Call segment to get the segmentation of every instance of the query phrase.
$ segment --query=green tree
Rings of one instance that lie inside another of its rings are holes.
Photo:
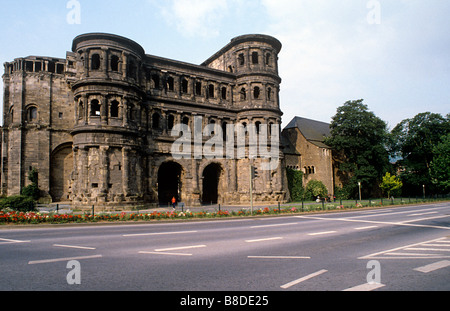
[[[430,174],[432,179],[432,183],[443,193],[448,193],[450,190],[450,134],[448,134],[442,138],[442,142],[437,145],[433,148],[434,157],[431,163],[431,170]]]
[[[383,178],[382,179],[382,183],[381,181],[380,187],[386,194],[387,192],[387,197],[390,198],[392,192],[399,190],[402,188],[403,184],[399,179],[398,177],[387,172]]]
[[[38,174],[37,169],[33,168],[29,171],[28,178],[31,182],[31,184],[23,188],[22,187],[21,195],[28,197],[31,197],[32,199],[37,201],[40,197],[40,190],[38,186]]]
[[[378,186],[384,173],[390,170],[389,155],[387,149],[389,135],[386,122],[377,117],[374,113],[368,110],[368,106],[364,104],[362,100],[348,101],[342,106],[337,109],[336,115],[332,118],[331,129],[331,136],[324,141],[332,148],[338,158],[342,159],[339,169],[349,178],[343,188],[355,198],[358,193],[358,182],[361,182],[363,191],[365,196],[372,195],[379,190]]]
[[[305,193],[304,196],[306,200],[316,199],[318,196],[322,198],[327,196],[328,195],[328,191],[326,187],[321,181],[315,180],[310,180],[307,184],[305,189]]]
[[[391,132],[391,150],[394,156],[400,158],[399,165],[402,169],[402,173],[400,177],[404,184],[408,194],[413,195],[421,192],[422,185],[434,192],[439,189],[432,183],[431,168],[431,164],[435,155],[434,149],[441,141],[442,137],[450,133],[450,119],[448,115],[446,118],[439,114],[427,112],[417,114],[413,119],[406,119],[399,123]]]

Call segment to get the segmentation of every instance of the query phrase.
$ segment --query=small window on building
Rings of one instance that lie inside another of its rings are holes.
[[[152,128],[155,129],[159,129],[160,127],[160,117],[159,113],[154,113],[152,116]]]
[[[98,188],[99,184],[98,186],[98,183],[92,183],[92,188]]]
[[[101,63],[100,59],[100,55],[98,54],[93,54],[92,56],[91,65],[91,69],[94,70],[99,70],[100,68],[100,63]]]
[[[209,98],[214,98],[215,96],[215,88],[213,84],[210,84],[208,87],[208,92]]]
[[[238,64],[241,66],[243,66],[245,63],[244,53],[243,55],[242,53],[238,55]]]
[[[25,64],[25,70],[29,72],[33,72],[33,62],[29,61],[26,61]]]
[[[254,87],[253,94],[253,95],[255,99],[259,99],[260,95],[260,88],[258,87]]]
[[[261,122],[258,121],[255,123],[257,135],[258,134],[260,133],[261,126]]]
[[[111,102],[110,112],[111,116],[111,117],[115,118],[119,117],[119,102],[115,100]]]
[[[200,82],[196,82],[195,93],[195,95],[197,95],[201,96],[202,94],[202,83]]]
[[[171,130],[172,130],[174,126],[175,118],[173,115],[169,115],[168,120],[168,129]]]
[[[158,75],[157,74],[153,74],[151,78],[152,82],[152,87],[156,89],[159,89],[160,87],[160,79]]]
[[[49,63],[48,61],[48,72],[55,73],[55,71],[56,67],[54,62],[50,61]]]
[[[188,81],[185,79],[183,79],[182,82],[182,93],[188,93]]]
[[[270,102],[272,99],[272,88],[269,87],[267,90],[267,98]]]
[[[119,70],[119,57],[116,55],[112,55],[111,57],[111,61],[110,65],[111,67],[111,71],[115,71],[118,72]]]
[[[253,52],[252,55],[252,63],[254,64],[258,64],[259,60],[258,62],[258,52]]]
[[[98,100],[92,100],[91,103],[91,111],[90,115],[93,116],[100,116],[100,104]]]
[[[271,54],[269,53],[267,53],[265,57],[265,64],[268,66],[270,66],[271,62]]]
[[[189,125],[189,117],[183,117],[182,122],[183,124],[188,125]]]
[[[40,72],[42,69],[42,63],[40,62],[36,62],[35,65],[35,72]]]
[[[63,119],[63,113],[61,112],[60,111],[58,115],[59,119]]]
[[[57,68],[56,70],[57,74],[63,74],[64,72],[64,64],[57,64]]]
[[[224,100],[228,99],[227,98],[227,89],[226,87],[222,87],[221,90],[221,98]]]
[[[240,99],[242,100],[246,100],[246,89],[244,88],[242,88],[240,92]]]
[[[167,89],[170,91],[174,91],[174,78],[172,77],[168,77],[167,82]]]
[[[34,107],[29,107],[27,110],[27,121],[32,122],[37,120],[37,108],[33,106]]]

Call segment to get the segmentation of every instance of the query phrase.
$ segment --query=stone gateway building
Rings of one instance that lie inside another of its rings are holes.
[[[197,206],[206,203],[239,204],[249,202],[250,164],[258,168],[267,159],[258,156],[254,159],[224,156],[213,158],[202,157],[174,158],[171,149],[178,137],[172,136],[171,131],[178,124],[183,124],[192,130],[199,119],[202,127],[212,123],[225,134],[227,125],[255,126],[257,133],[268,129],[262,125],[280,126],[282,113],[280,109],[279,94],[281,80],[278,74],[278,55],[282,46],[278,39],[265,35],[247,35],[236,37],[227,45],[200,65],[191,64],[146,54],[143,48],[132,40],[112,34],[91,33],[78,36],[73,40],[72,51],[68,52],[65,59],[30,56],[4,64],[4,98],[1,154],[1,192],[6,195],[19,194],[22,188],[30,183],[27,177],[30,170],[34,168],[38,171],[39,189],[54,202],[71,202],[75,206],[88,208],[94,205],[107,210],[133,205],[167,204],[173,197],[189,206]],[[253,198],[255,202],[285,202],[288,198],[283,152],[279,150],[278,167],[270,170],[259,170],[254,182]],[[214,131],[204,136],[199,143],[203,144],[214,135]],[[249,144],[246,136],[246,149],[248,155]],[[269,148],[279,148],[269,143]]]

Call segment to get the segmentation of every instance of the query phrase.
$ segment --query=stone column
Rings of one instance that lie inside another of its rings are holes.
[[[130,166],[129,153],[131,152],[131,148],[129,147],[124,147],[122,150],[122,160],[123,164],[122,171],[122,178],[123,192],[125,197],[126,197],[130,194],[129,179],[130,174],[129,172]]]

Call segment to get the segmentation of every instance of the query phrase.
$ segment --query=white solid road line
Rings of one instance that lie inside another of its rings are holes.
[[[251,240],[247,240],[244,242],[250,243],[261,242],[265,241],[280,240],[284,238],[281,237],[274,237],[270,238],[266,238],[258,239]]]
[[[284,289],[287,289],[293,286],[305,281],[322,274],[328,272],[328,270],[321,270],[314,273],[308,275],[299,279],[293,281],[281,286],[280,287]]]
[[[90,250],[94,250],[97,248],[89,247],[79,246],[67,245],[55,244],[52,246],[57,247],[69,248],[82,249]]]
[[[182,253],[176,253],[160,252],[153,252],[143,251],[139,251],[140,254],[154,254],[161,255],[178,256],[192,256],[192,254]]]
[[[374,283],[373,284],[369,283],[364,283],[366,284],[359,285],[354,287],[348,288],[342,291],[371,291],[385,286],[384,284]]]
[[[321,232],[311,233],[307,234],[310,236],[323,235],[327,234],[336,233],[336,231],[327,231],[325,232]]]
[[[196,233],[199,231],[180,231],[178,232],[170,232],[152,233],[132,234],[126,234],[122,236],[125,237],[129,237],[146,236],[151,236],[166,235],[170,235],[185,234]]]
[[[196,245],[192,246],[188,246],[178,247],[171,248],[159,249],[155,249],[155,252],[163,252],[177,250],[193,249],[198,248],[203,248],[208,247],[205,245]]]
[[[100,258],[103,256],[101,255],[94,255],[92,256],[87,256],[75,257],[61,258],[49,259],[43,260],[29,261],[28,263],[29,265],[38,264],[51,263],[65,261],[78,260],[89,259]]]
[[[413,269],[413,270],[425,273],[427,273],[443,268],[450,266],[450,261],[448,260],[443,260],[445,261],[441,261],[431,264],[427,265]]]
[[[287,226],[294,225],[298,225],[299,223],[297,222],[295,223],[290,223],[278,224],[266,225],[262,225],[252,226],[249,228],[259,228],[276,227]]]
[[[248,256],[249,259],[311,259],[311,257],[307,256]]]

